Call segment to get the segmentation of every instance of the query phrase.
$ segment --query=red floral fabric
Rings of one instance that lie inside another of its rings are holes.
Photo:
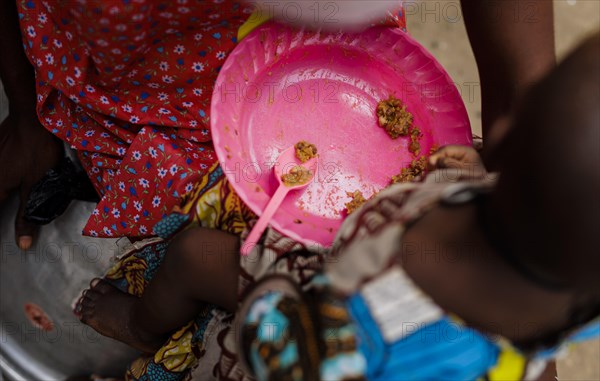
[[[210,142],[209,113],[213,84],[227,55],[235,47],[237,31],[252,9],[237,1],[215,0],[205,1],[183,0],[163,1],[147,0],[18,0],[18,8],[26,53],[36,69],[39,117],[45,127],[77,150],[79,157],[102,199],[84,229],[84,234],[102,237],[125,236],[142,237],[152,235],[152,227],[177,204],[217,159]]]

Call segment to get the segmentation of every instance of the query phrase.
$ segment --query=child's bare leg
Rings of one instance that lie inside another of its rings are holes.
[[[140,321],[148,331],[165,333],[164,327],[178,328],[187,323],[198,311],[200,302],[215,304],[229,311],[235,311],[237,304],[237,293],[239,270],[239,237],[221,231],[199,228],[186,231],[177,238],[170,247],[164,262],[152,281],[148,286],[135,311],[136,320]]]
[[[161,346],[169,333],[185,324],[195,317],[203,302],[218,305],[232,312],[237,305],[237,287],[239,271],[239,237],[216,230],[196,228],[180,234],[169,247],[164,261],[141,298],[125,294],[103,281],[95,281],[89,290],[85,291],[77,306],[76,311],[82,321],[104,335],[126,343],[142,351],[153,352]]]

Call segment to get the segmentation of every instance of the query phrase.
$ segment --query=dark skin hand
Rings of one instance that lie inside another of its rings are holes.
[[[409,229],[405,234],[404,242],[425,242],[433,231],[441,244],[450,243],[450,247],[439,250],[446,255],[440,256],[441,260],[432,260],[428,253],[403,253],[401,260],[404,268],[412,278],[418,281],[425,291],[443,306],[446,301],[453,304],[452,310],[475,327],[484,331],[501,334],[517,342],[529,340],[541,333],[559,330],[569,319],[565,314],[573,296],[568,293],[549,292],[525,279],[491,253],[493,249],[489,247],[479,228],[479,225],[471,206],[448,208],[439,207],[433,210]],[[485,169],[480,156],[473,148],[461,146],[445,146],[429,158],[429,170],[452,168],[474,173]],[[537,380],[542,381],[556,380],[556,363],[551,360]],[[467,242],[470,249],[457,249],[456,242]],[[465,280],[470,278],[482,287],[476,290]],[[439,287],[447,277],[448,272],[453,274],[451,281],[443,287]],[[496,285],[501,283],[511,286],[502,288],[502,292],[498,292]],[[450,219],[454,222],[449,232],[447,223]],[[464,295],[458,304],[455,295]],[[435,267],[440,267],[440,273],[436,274]],[[523,324],[523,322],[537,322],[534,324]],[[495,275],[499,277],[497,281],[492,280]],[[472,257],[475,252],[477,260]]]
[[[553,17],[553,3],[547,0],[520,1],[510,0],[461,0],[465,24],[477,63],[481,82],[483,135],[486,141],[485,162],[492,165],[487,158],[487,152],[501,139],[502,131],[495,128],[498,121],[509,114],[514,105],[529,87],[556,65],[555,53]]]
[[[0,203],[4,202],[12,191],[19,191],[20,203],[15,222],[15,231],[17,244],[23,250],[30,249],[38,230],[37,226],[26,221],[23,217],[26,204],[32,186],[43,177],[46,172],[57,165],[62,155],[62,143],[40,124],[36,112],[36,95],[34,70],[24,54],[15,1],[0,1],[0,50],[3,54],[0,59],[0,78],[9,101],[9,116],[0,123]]]

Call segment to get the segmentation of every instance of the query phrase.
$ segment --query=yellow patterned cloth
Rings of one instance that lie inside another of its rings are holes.
[[[185,201],[183,206],[177,211],[190,217],[192,223],[187,227],[194,226],[200,226],[208,228],[217,229],[228,232],[232,234],[240,235],[247,226],[248,222],[256,218],[251,211],[242,201],[236,193],[229,182],[222,173],[220,166],[217,164],[211,169],[210,175],[205,177],[201,183],[196,185],[195,189]],[[219,178],[215,181],[211,181],[213,176]]]

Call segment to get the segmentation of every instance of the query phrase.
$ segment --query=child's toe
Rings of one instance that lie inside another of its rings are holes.
[[[92,301],[96,301],[104,295],[104,293],[99,290],[95,289],[89,289],[84,291],[82,295],[82,299],[88,299]]]
[[[95,306],[95,301],[90,298],[86,296],[87,297],[83,297],[83,298],[80,304],[81,304],[82,308],[82,312],[93,310]]]
[[[73,310],[73,314],[79,319],[81,320],[81,318],[83,311],[83,306],[80,300],[78,302]]]
[[[102,280],[101,278],[93,278],[90,282],[90,288],[92,289],[96,287]]]

